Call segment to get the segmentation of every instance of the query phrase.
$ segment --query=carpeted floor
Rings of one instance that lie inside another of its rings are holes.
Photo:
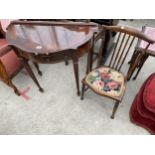
[[[26,74],[24,70],[15,77],[13,81],[22,92],[25,92],[23,96],[21,97],[16,96],[13,91],[2,82],[0,82],[0,134],[132,134],[136,135],[143,134],[149,134],[146,130],[131,123],[129,119],[129,111],[133,100],[140,87],[144,81],[151,73],[155,72],[154,62],[155,58],[149,58],[145,64],[143,68],[136,81],[131,81],[127,83],[127,90],[124,98],[122,103],[119,108],[115,119],[111,121],[110,116],[113,105],[113,101],[108,99],[104,97],[100,97],[91,91],[86,91],[84,101],[81,101],[79,97],[77,97],[72,64],[70,62],[69,66],[65,66],[64,63],[61,63],[49,65],[39,65],[43,73],[42,78],[38,75],[32,65],[31,65],[41,85],[44,89],[45,93],[40,93],[30,77]],[[136,20],[132,21],[126,20],[128,21],[120,21],[119,24],[132,26],[140,29],[142,25],[149,24],[147,25],[155,26],[155,20]],[[86,55],[80,59],[80,74],[81,80],[83,78],[86,66]],[[127,61],[126,63],[126,69],[128,66]]]

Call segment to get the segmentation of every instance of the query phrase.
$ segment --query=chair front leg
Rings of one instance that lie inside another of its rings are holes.
[[[139,53],[140,55],[140,51],[136,49],[135,49],[133,54],[131,58],[128,63],[129,64],[135,63],[134,62],[135,60],[138,55]]]
[[[111,119],[114,119],[115,117],[116,112],[118,108],[120,101],[116,101],[114,107],[113,106],[113,111],[111,117]]]
[[[9,86],[13,88],[16,95],[20,96],[20,93],[16,86],[13,84],[11,80],[9,82]]]
[[[84,98],[85,88],[86,87],[83,81],[82,83],[81,96],[81,100],[85,99]]]
[[[129,69],[128,70],[127,77],[127,81],[129,81],[137,67],[140,63],[141,60],[143,56],[142,54],[139,54],[135,59],[133,63],[131,63]]]
[[[138,72],[137,70],[135,77],[134,75],[133,80],[137,80],[136,79],[143,66],[149,55],[145,55],[143,59],[142,60],[142,61],[139,66],[138,68]]]

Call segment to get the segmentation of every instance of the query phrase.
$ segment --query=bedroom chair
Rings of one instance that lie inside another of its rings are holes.
[[[127,27],[121,26],[109,26],[101,25],[103,26],[103,30],[111,31],[112,32],[116,32],[115,39],[115,45],[113,48],[109,57],[110,59],[105,66],[100,66],[95,69],[94,69],[87,74],[82,81],[81,101],[82,100],[84,99],[84,92],[89,88],[93,90],[96,94],[103,96],[105,96],[114,100],[115,100],[115,102],[112,113],[111,118],[113,119],[117,110],[118,107],[122,100],[123,96],[125,92],[125,88],[127,79],[130,78],[131,75],[138,63],[140,58],[136,59],[130,66],[127,74],[125,76],[121,71],[121,69],[126,59],[128,54],[131,52],[132,46],[134,46],[134,42],[136,38],[138,38],[146,41],[147,45],[144,51],[144,53],[145,53],[150,45],[154,43],[154,40],[153,40],[149,38],[141,32],[135,29]]]

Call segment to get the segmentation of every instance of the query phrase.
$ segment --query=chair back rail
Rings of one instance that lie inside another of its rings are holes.
[[[131,28],[123,26],[108,26],[102,25],[103,29],[107,31],[111,31],[116,33],[115,37],[115,45],[112,50],[111,57],[108,66],[118,71],[120,71],[127,57],[127,56],[134,45],[134,41],[137,39],[143,40],[147,42],[147,45],[143,52],[144,53],[146,52],[150,45],[151,44],[155,43],[155,40],[152,39],[147,36],[140,31],[133,28]]]
[[[120,32],[125,33],[129,35],[134,36],[138,38],[143,40],[152,44],[155,42],[155,40],[154,40],[151,38],[147,36],[142,32],[136,29],[130,27],[122,26],[109,26],[103,25],[101,26],[107,30],[109,30],[115,32]]]

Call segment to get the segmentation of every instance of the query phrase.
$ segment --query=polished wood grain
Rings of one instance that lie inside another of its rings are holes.
[[[36,84],[39,88],[39,90],[42,90],[37,80],[31,70],[28,66],[28,61],[26,60],[31,60],[36,63],[43,63],[48,64],[55,63],[72,59],[74,71],[77,90],[77,94],[80,95],[79,82],[79,72],[78,59],[85,54],[89,52],[92,56],[93,37],[94,33],[98,31],[98,25],[93,23],[65,22],[31,21],[13,21],[7,29],[6,38],[10,45],[13,47],[17,54],[23,61],[27,70]],[[90,59],[87,66],[91,65],[92,61]],[[89,68],[91,67],[86,67]]]
[[[14,45],[24,51],[37,54],[44,54],[48,55],[48,54],[66,50],[75,50],[80,46],[84,44],[89,41],[92,37],[93,35],[93,31],[89,28],[91,27],[77,27],[71,28],[67,26],[42,26],[34,25],[36,26],[30,25],[15,25],[13,24],[9,26],[8,31],[6,34],[6,37],[8,41],[11,45]]]

